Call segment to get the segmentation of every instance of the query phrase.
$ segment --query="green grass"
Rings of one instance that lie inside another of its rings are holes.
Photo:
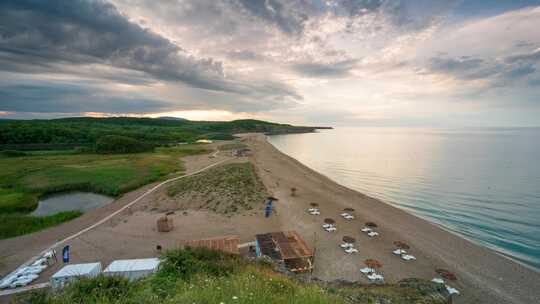
[[[36,209],[39,197],[65,191],[88,191],[113,196],[117,196],[152,182],[165,179],[171,175],[182,173],[184,168],[180,157],[209,152],[205,149],[196,145],[186,145],[172,148],[159,148],[153,153],[103,155],[93,154],[65,154],[47,153],[21,157],[0,157],[0,216],[9,215],[10,223],[15,226],[9,232],[3,231],[9,227],[0,224],[0,239],[8,236],[14,236],[51,226],[61,218],[67,220],[71,218],[65,217],[60,217],[54,221],[50,221],[48,225],[36,224],[37,229],[28,229],[29,216],[24,215]],[[34,222],[39,222],[37,218]]]
[[[347,287],[318,285],[313,283],[302,283],[272,271],[271,264],[245,260],[238,256],[202,249],[189,249],[183,250],[175,250],[166,252],[163,257],[163,262],[157,274],[132,282],[116,277],[99,277],[92,279],[83,279],[58,292],[42,291],[32,293],[16,299],[20,303],[51,304],[78,303],[115,303],[119,304],[130,303],[190,303],[207,304],[214,303],[291,304],[356,303],[361,304],[382,303],[405,304],[439,304],[446,303],[434,283],[416,280],[417,285],[404,284],[377,286],[355,286]]]
[[[0,239],[2,239],[16,236],[30,233],[54,226],[77,217],[81,215],[81,213],[77,211],[69,211],[55,214],[50,216],[38,217],[20,214],[0,214]]]
[[[199,208],[205,208],[219,213],[228,214],[243,210],[251,210],[256,206],[262,206],[266,196],[266,190],[256,173],[253,164],[247,162],[245,163],[233,163],[219,166],[211,169],[199,174],[182,179],[174,183],[168,188],[167,193],[170,197],[181,196],[192,202],[200,201]]]

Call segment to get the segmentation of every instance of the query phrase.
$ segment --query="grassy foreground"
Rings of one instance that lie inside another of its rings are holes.
[[[188,155],[206,153],[207,149],[192,145],[184,145],[179,147],[169,148],[157,148],[155,152],[134,154],[113,154],[109,155],[89,154],[81,154],[49,153],[20,157],[0,157],[0,214],[0,239],[35,231],[55,225],[64,220],[72,219],[76,214],[51,216],[42,218],[36,218],[26,215],[37,207],[38,197],[64,191],[88,191],[113,196],[117,196],[146,184],[165,178],[170,174],[184,171],[180,157]]]
[[[168,188],[167,192],[170,197],[178,196],[184,198],[184,201],[189,202],[190,206],[177,206],[183,208],[199,209],[203,208],[224,214],[231,214],[239,211],[252,210],[255,206],[264,204],[266,189],[256,173],[252,163],[247,162],[243,163],[233,163],[219,166],[211,169],[199,174],[182,179],[176,182]]]
[[[429,282],[422,282],[412,287],[405,284],[370,287],[355,286],[345,287],[328,287],[311,283],[302,283],[272,271],[271,263],[263,262],[249,261],[237,256],[204,249],[170,250],[163,255],[164,262],[157,274],[134,282],[130,282],[120,278],[102,277],[82,280],[59,292],[42,291],[33,293],[17,299],[17,303],[51,304],[84,303],[122,304],[127,303],[195,303],[200,304],[209,303],[241,303],[264,304],[293,303],[297,304],[320,303],[382,303],[405,304],[437,304],[445,302],[436,285]]]

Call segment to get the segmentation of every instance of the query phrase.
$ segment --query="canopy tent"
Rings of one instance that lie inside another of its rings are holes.
[[[118,260],[112,262],[104,271],[104,275],[111,276],[119,276],[124,277],[130,280],[137,279],[156,272],[160,263],[160,260],[156,258],[148,258],[146,259],[140,259]]]
[[[51,277],[50,281],[52,288],[60,288],[64,286],[68,283],[76,280],[82,277],[86,277],[89,278],[98,276],[101,272],[102,267],[100,262],[95,263],[75,264],[65,266]]]

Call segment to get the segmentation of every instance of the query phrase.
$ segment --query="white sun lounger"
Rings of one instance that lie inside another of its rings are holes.
[[[369,237],[374,237],[379,235],[379,233],[374,231],[372,231],[367,234]]]
[[[393,254],[397,255],[406,254],[406,251],[402,249],[397,249],[393,251]]]
[[[324,228],[324,230],[326,230],[328,232],[332,232],[337,230],[337,228],[332,226],[333,227]]]
[[[358,250],[356,248],[350,247],[344,250],[344,251],[349,254],[356,253],[358,253]]]
[[[6,277],[2,278],[4,279],[0,281],[0,289],[9,288],[12,283],[13,282],[17,280],[17,275],[13,274],[13,275]]]
[[[444,280],[441,278],[433,278],[431,281],[435,283],[442,284],[444,284]]]
[[[310,208],[309,207],[308,212],[318,211],[318,209],[316,208]]]
[[[369,267],[364,267],[366,268],[362,268],[361,267],[360,272],[364,274],[369,274],[374,272],[375,271],[374,269]]]
[[[381,275],[376,273],[372,273],[367,276],[369,280],[374,281],[380,281],[384,280],[384,277]]]
[[[461,293],[458,290],[450,286],[446,285],[445,285],[447,292],[451,295],[455,294],[459,295]]]
[[[309,213],[312,215],[320,215],[320,212],[318,211],[314,211]]]
[[[46,263],[47,259],[45,258],[42,258],[38,259],[32,263],[32,266],[40,266]]]
[[[348,215],[343,217],[345,218],[343,219],[350,220],[354,219],[354,216],[350,215]]]
[[[371,232],[372,230],[372,229],[368,227],[365,227],[360,230],[363,232]]]
[[[408,254],[406,255],[402,255],[401,258],[406,261],[415,260],[417,259],[412,255],[408,255]]]
[[[343,243],[339,245],[341,246],[340,247],[344,249],[350,248],[355,246],[353,245],[355,244],[349,243]]]
[[[339,214],[343,217],[350,215],[351,214],[344,212],[346,213],[344,213]]]
[[[334,226],[331,224],[323,224],[322,227],[324,228],[328,228]]]

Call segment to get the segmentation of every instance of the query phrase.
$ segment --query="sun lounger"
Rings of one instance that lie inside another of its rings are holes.
[[[461,293],[458,290],[450,286],[446,285],[445,286],[446,288],[448,293],[451,295],[455,294],[459,295]]]
[[[343,243],[339,245],[341,246],[340,247],[344,249],[350,248],[355,246],[353,245],[355,244],[349,243]]]
[[[372,281],[380,281],[384,280],[384,277],[381,275],[376,273],[372,273],[372,274],[367,275],[368,279]]]
[[[316,208],[310,208],[309,207],[308,212],[318,211],[318,209]]]
[[[350,215],[351,214],[344,212],[346,213],[344,213],[339,214],[343,217]]]
[[[368,227],[365,227],[360,230],[363,232],[371,232],[372,230],[372,229]]]
[[[323,224],[322,227],[325,228],[325,229],[333,226],[332,224]]]
[[[324,230],[326,230],[328,232],[332,232],[337,230],[337,228],[332,226],[333,227],[324,228]]]
[[[361,267],[360,272],[364,274],[369,274],[374,272],[375,271],[374,269],[369,267],[364,267],[366,268],[362,268]]]
[[[4,289],[10,287],[10,286],[13,282],[17,280],[17,275],[13,274],[13,275],[3,278],[4,279],[0,281],[0,289]]]
[[[33,263],[32,262],[32,266],[40,266],[46,263],[46,258],[41,258],[37,260]]]
[[[318,211],[313,211],[309,213],[312,215],[320,215],[320,212]]]
[[[442,284],[444,284],[444,280],[441,278],[433,278],[431,281],[435,283]]]
[[[417,259],[414,256],[410,255],[406,254],[408,255],[402,255],[401,258],[406,261],[415,260]]]
[[[350,247],[344,250],[345,252],[350,254],[355,253],[359,252],[358,251],[356,248]]]
[[[354,216],[350,215],[346,215],[348,216],[344,216],[344,219],[350,220],[354,219]]]
[[[398,255],[406,254],[406,251],[402,249],[397,249],[393,251],[393,254]]]
[[[21,286],[25,286],[27,285],[38,277],[38,275],[37,275],[33,274],[35,275],[30,275],[17,278],[17,280],[13,281],[10,286],[11,288],[15,288]]]
[[[379,233],[374,231],[372,231],[368,233],[369,238],[370,237],[374,237],[379,235]]]

